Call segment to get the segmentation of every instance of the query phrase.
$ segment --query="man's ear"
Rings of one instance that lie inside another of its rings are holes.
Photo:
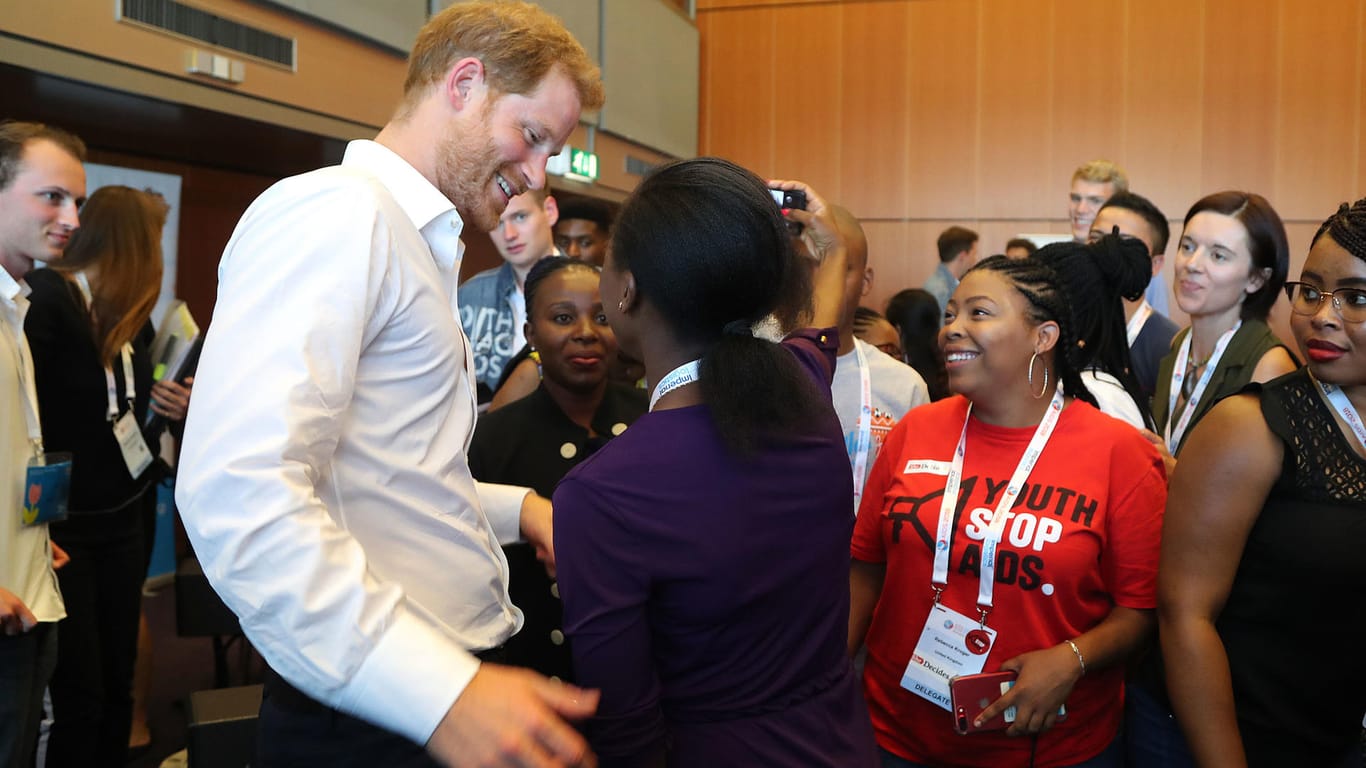
[[[547,194],[543,203],[543,207],[547,220],[548,226],[552,227],[552,231],[559,218],[558,205],[553,195]]]
[[[480,96],[486,94],[485,70],[482,61],[473,57],[466,57],[456,62],[449,71],[443,83],[443,93],[448,104],[456,111],[461,111],[480,100]]]
[[[1152,275],[1155,277],[1160,274],[1165,262],[1165,253],[1160,253],[1152,255]]]
[[[865,267],[865,268],[862,280],[862,286],[860,294],[860,298],[866,297],[871,289],[874,277],[874,268],[870,266]]]

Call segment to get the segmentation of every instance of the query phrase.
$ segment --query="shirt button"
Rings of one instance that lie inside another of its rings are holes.
[[[551,595],[557,599],[560,597],[557,583],[552,583],[550,590]]]
[[[554,645],[559,646],[563,644],[565,639],[563,632],[557,629],[552,631],[550,634],[550,640]]]
[[[570,442],[565,442],[560,448],[560,455],[566,459],[571,459],[577,454],[578,450],[574,444]]]
[[[627,424],[618,422],[611,427],[611,432],[613,436],[618,436],[624,432],[627,428]]]

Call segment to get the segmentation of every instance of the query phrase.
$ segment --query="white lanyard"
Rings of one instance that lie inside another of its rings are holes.
[[[983,540],[977,605],[983,625],[992,606],[995,576],[996,550],[1002,538],[1008,515],[1051,435],[1063,408],[1064,394],[1057,389],[1054,395],[993,513]],[[949,472],[941,504],[936,541],[932,578],[936,604],[947,582],[953,525],[959,494],[965,454],[966,435],[970,419],[970,405]]]
[[[1128,345],[1132,347],[1136,340],[1148,318],[1153,314],[1153,307],[1145,299],[1136,310],[1134,314],[1129,320],[1126,327]]]
[[[1366,427],[1363,423],[1358,413],[1344,392],[1335,385],[1322,382],[1314,379],[1331,405],[1343,418],[1352,430],[1361,446],[1366,449]]]
[[[131,412],[136,394],[132,361],[132,349],[131,344],[125,343],[120,351],[125,387],[125,396]],[[108,403],[108,421],[116,421],[120,414],[117,398],[117,388],[112,366],[106,366],[104,370],[106,376]]]
[[[1212,378],[1213,373],[1226,348],[1242,324],[1240,319],[1234,326],[1220,337],[1211,356],[1205,362],[1204,370],[1186,403],[1180,418],[1173,427],[1174,409],[1186,375],[1186,368],[1193,340],[1194,330],[1188,333],[1180,348],[1174,365],[1169,394],[1169,403],[1165,438],[1169,451],[1175,454],[1199,402]]]
[[[860,409],[856,429],[857,435],[852,467],[854,487],[854,509],[856,515],[858,510],[865,485],[866,471],[871,443],[871,432],[872,410],[870,374],[866,357],[858,341],[855,339],[854,348],[860,376],[861,392]]]
[[[653,389],[648,410],[653,411],[658,401],[667,394],[681,387],[699,380],[700,360],[694,360],[677,367],[664,376]]]
[[[120,351],[125,387],[125,397],[129,405],[129,410],[132,411],[136,393],[133,368],[131,360],[132,354],[131,344],[125,343]],[[110,422],[117,420],[120,414],[117,398],[117,388],[112,366],[105,366],[108,405],[107,417]],[[78,272],[74,277],[85,299],[88,311],[93,314],[93,295],[85,272]]]
[[[34,458],[40,457],[44,452],[35,383],[28,373],[32,370],[31,361],[25,353],[26,345],[21,323],[13,322],[18,320],[17,314],[12,307],[5,307],[5,313],[8,319],[5,323],[14,327],[11,334],[17,366],[17,370],[25,406],[25,417],[28,437]]]

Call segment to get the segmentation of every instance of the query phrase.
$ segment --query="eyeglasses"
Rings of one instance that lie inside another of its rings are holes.
[[[1332,297],[1333,305],[1344,321],[1353,323],[1366,322],[1366,290],[1349,288],[1341,288],[1334,291],[1324,291],[1318,287],[1304,282],[1289,282],[1284,286],[1294,314],[1311,316],[1317,314],[1325,297]]]

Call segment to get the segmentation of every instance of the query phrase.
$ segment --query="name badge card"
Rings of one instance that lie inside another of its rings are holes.
[[[25,490],[20,506],[22,526],[40,525],[64,519],[67,515],[72,465],[70,453],[47,453],[30,459],[26,469]]]
[[[982,625],[976,620],[937,602],[932,608],[914,652],[901,680],[901,687],[951,712],[949,680],[956,676],[981,673],[997,636],[997,631]]]
[[[139,429],[131,410],[115,421],[113,429],[119,444],[123,458],[132,478],[136,479],[143,473],[152,462],[152,456]]]

